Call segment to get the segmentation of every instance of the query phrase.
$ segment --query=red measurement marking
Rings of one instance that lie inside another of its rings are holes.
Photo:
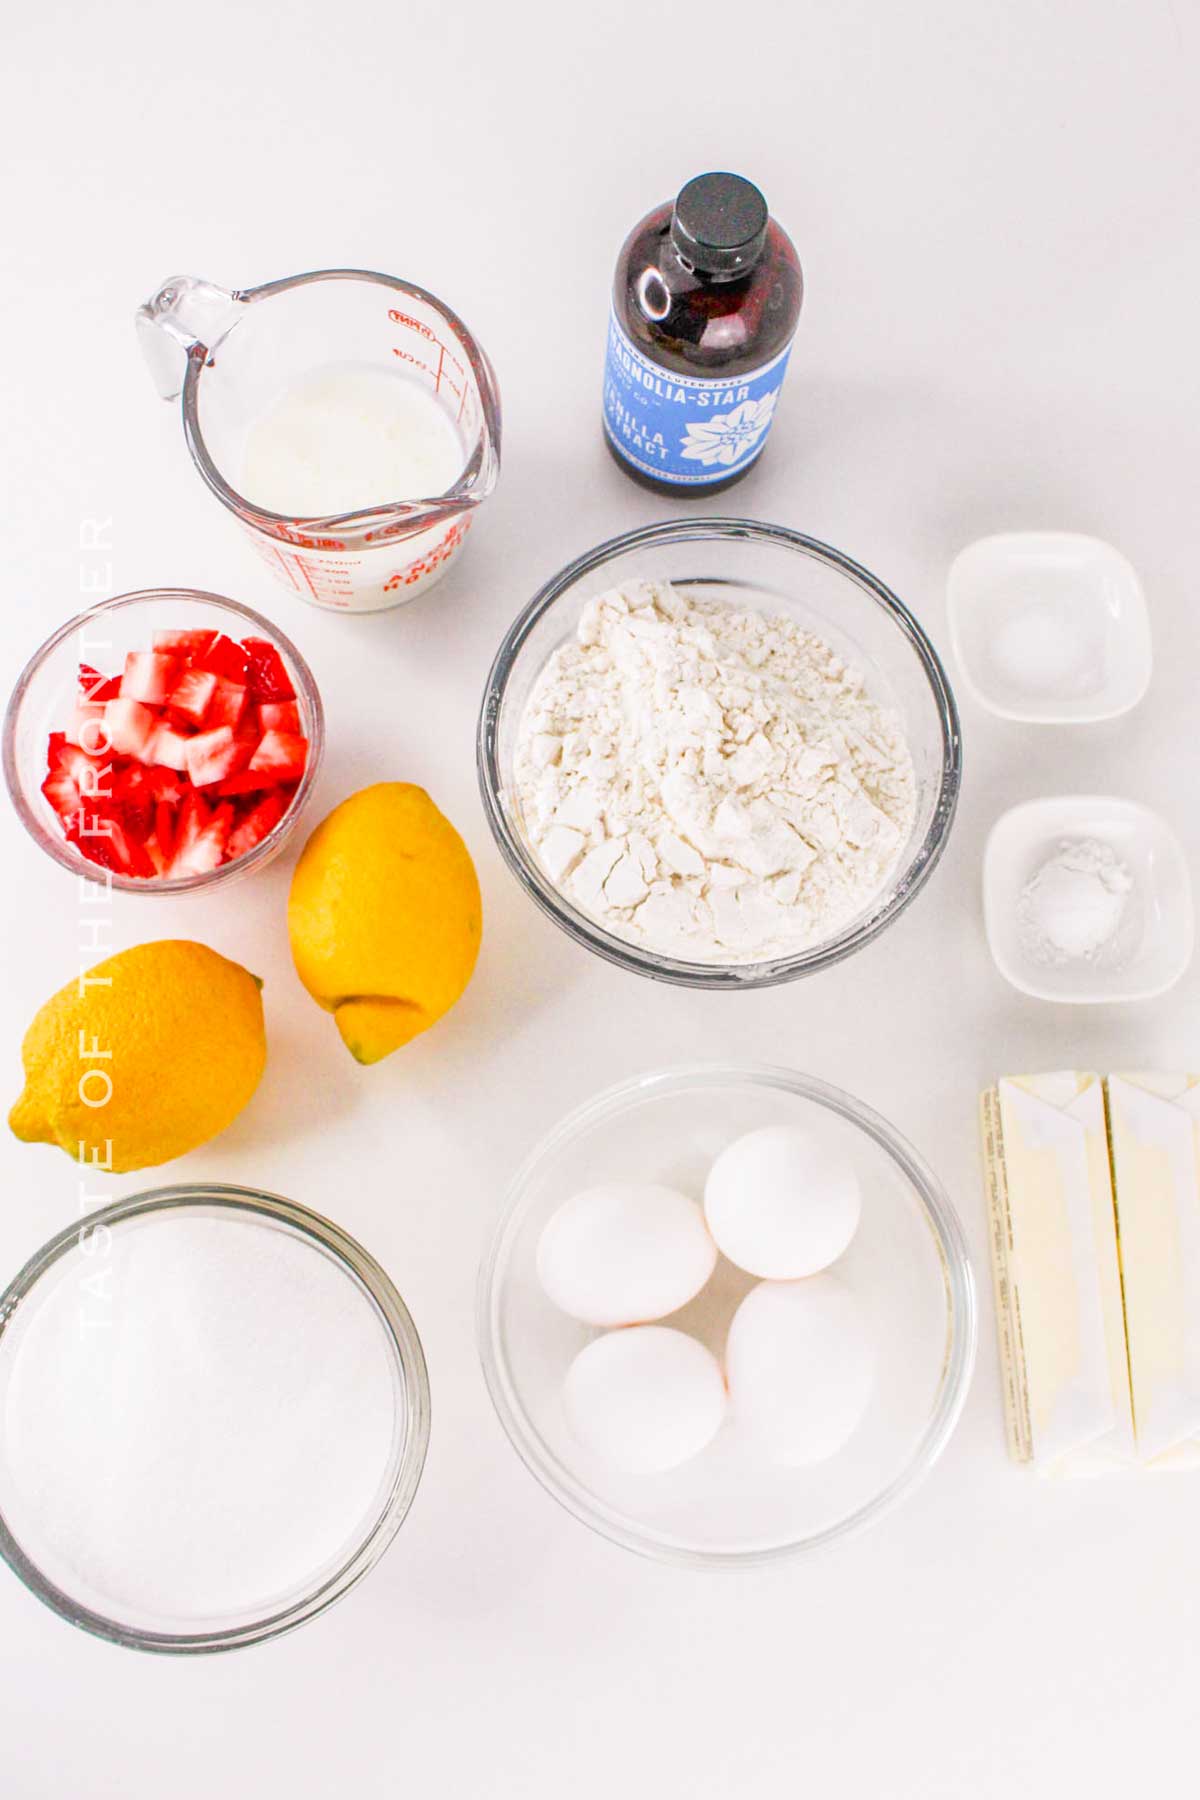
[[[276,577],[281,577],[292,591],[303,596],[306,591],[320,605],[334,595],[343,595],[352,600],[354,593],[353,571],[360,565],[354,558],[322,560],[324,552],[313,558],[281,547],[279,543],[244,525],[245,534],[256,552]]]
[[[305,558],[301,556],[295,556],[295,561],[309,589],[310,594],[315,601],[317,597],[317,590]]]
[[[429,328],[416,319],[392,308],[388,313],[389,320],[417,332],[431,341],[437,341],[435,333]]]
[[[469,372],[459,359],[450,351],[444,351],[444,356],[454,368],[458,378],[458,386],[448,374],[447,381],[453,393],[460,394],[459,415],[460,420],[465,399],[470,390],[470,379]]]
[[[274,575],[280,576],[293,591],[298,591],[298,584],[288,558],[275,542],[265,538],[251,528],[243,526],[245,534],[255,551],[269,568]]]
[[[283,552],[272,546],[272,551],[290,587],[295,591],[299,590],[299,584],[289,559]]]
[[[428,341],[437,345],[439,354],[436,372],[420,358],[400,347],[392,346],[392,352],[398,359],[424,370],[432,376],[435,393],[440,393],[443,377],[458,402],[456,422],[461,424],[469,402],[474,402],[468,370],[436,333],[415,318],[396,309],[389,309],[388,316],[390,321],[416,332]],[[448,362],[458,375],[457,383],[448,372]]]
[[[395,357],[423,371],[432,378],[435,373],[431,365],[422,358],[396,346],[392,346],[392,353]]]
[[[454,521],[443,536],[432,549],[405,567],[393,573],[383,585],[384,593],[392,591],[401,585],[413,585],[449,559],[462,543],[472,522],[472,516],[467,514]]]
[[[276,535],[292,546],[304,549],[323,551],[343,551],[346,547],[344,540],[332,536],[324,537],[307,534],[283,525],[274,527]]]

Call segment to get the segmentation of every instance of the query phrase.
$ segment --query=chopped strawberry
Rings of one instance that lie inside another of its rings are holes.
[[[303,775],[307,757],[308,742],[301,735],[279,731],[266,731],[248,764],[252,772],[269,772],[277,783],[296,781]]]
[[[117,754],[141,757],[158,725],[157,717],[150,707],[139,701],[122,696],[105,702],[104,723],[110,746]]]
[[[150,740],[143,760],[149,763],[181,774],[186,769],[186,748],[189,738],[164,721],[158,724]]]
[[[185,776],[168,767],[155,764],[145,768],[146,782],[155,802],[166,805],[172,812],[182,804],[189,786]]]
[[[121,678],[106,678],[88,665],[82,663],[79,667],[78,686],[81,695],[85,701],[101,703],[120,694],[121,688]]]
[[[287,811],[289,801],[279,789],[273,789],[246,813],[233,831],[229,839],[227,854],[231,860],[244,855],[269,835]]]
[[[70,829],[69,823],[81,807],[81,797],[77,785],[65,770],[52,770],[46,777],[40,790],[60,819]]]
[[[115,812],[109,811],[102,812],[84,808],[73,823],[73,829],[68,831],[68,839],[80,853],[88,859],[117,873],[142,878],[153,875],[154,868],[142,845],[132,838]]]
[[[267,770],[254,770],[247,768],[227,778],[220,783],[217,791],[223,797],[235,797],[268,790],[279,785],[274,774]]]
[[[259,715],[262,732],[272,730],[300,734],[301,728],[299,709],[297,702],[293,700],[263,702],[259,708]]]
[[[67,775],[74,783],[84,799],[106,799],[111,797],[113,774],[118,765],[115,761],[90,756],[82,748],[66,745],[57,760],[56,772]]]
[[[163,705],[179,680],[180,664],[176,656],[160,651],[128,653],[120,686],[121,695],[152,705]]]
[[[207,787],[220,782],[240,771],[250,759],[251,747],[243,741],[239,741],[230,726],[221,726],[213,730],[198,734],[189,740],[186,747],[186,771],[195,787]]]
[[[256,848],[275,830],[294,801],[309,752],[298,704],[280,652],[267,639],[249,638],[241,645],[219,631],[157,631],[151,650],[130,652],[119,680],[81,663],[76,706],[66,727],[49,734],[43,796],[68,841],[89,861],[123,876],[177,880],[212,870]]]
[[[169,714],[178,721],[196,727],[201,727],[216,690],[218,678],[214,673],[196,668],[188,668],[183,672],[166,698]]]
[[[269,641],[256,638],[246,638],[242,647],[248,659],[249,669],[247,678],[251,692],[260,703],[294,700],[295,694],[279,652]]]
[[[105,721],[106,715],[106,703],[81,702],[76,705],[70,722],[63,735],[68,743],[85,749],[94,755],[108,749]]]
[[[156,802],[150,782],[149,771],[135,763],[120,771],[114,780],[112,794],[115,807],[119,809],[120,816],[131,836],[143,844],[154,828]]]
[[[161,800],[156,803],[155,814],[154,837],[166,861],[170,862],[176,839],[176,810],[174,806],[165,801]]]
[[[175,817],[175,839],[172,859],[184,849],[190,849],[201,835],[211,820],[212,811],[207,802],[191,789],[186,796]]]
[[[150,835],[143,846],[145,853],[151,864],[154,876],[164,878],[169,875],[170,854],[163,849],[156,832]]]
[[[233,807],[227,803],[210,810],[202,798],[194,793],[188,796],[179,814],[177,837],[169,869],[172,879],[204,873],[219,866],[223,859],[233,820]]]
[[[67,840],[79,853],[90,861],[115,872],[124,872],[121,859],[117,856],[110,833],[91,828],[85,831],[82,827],[83,814],[79,814],[68,825]]]
[[[196,659],[196,667],[235,682],[246,684],[248,659],[246,650],[222,633],[215,633],[206,649]]]
[[[236,732],[242,724],[249,705],[249,691],[243,684],[231,681],[219,675],[216,679],[216,687],[204,716],[203,725],[206,730],[221,726],[229,726]]]
[[[185,629],[181,630],[159,630],[154,633],[152,641],[154,650],[167,652],[188,660],[202,657],[218,634],[209,629]]]

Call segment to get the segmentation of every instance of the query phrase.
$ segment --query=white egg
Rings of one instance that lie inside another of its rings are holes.
[[[738,1422],[769,1460],[785,1466],[805,1466],[825,1461],[843,1448],[862,1420],[872,1394],[876,1355],[856,1296],[835,1275],[823,1274],[795,1282],[763,1282],[745,1297],[731,1323],[725,1353],[731,1406]]]
[[[574,1437],[597,1457],[628,1472],[651,1473],[669,1470],[697,1455],[714,1437],[726,1416],[727,1394],[720,1367],[710,1352],[696,1340],[672,1328],[649,1325],[614,1331],[592,1341],[576,1356],[566,1375],[563,1406]]]
[[[581,1191],[558,1207],[542,1231],[537,1250],[537,1269],[543,1288],[553,1302],[572,1317],[595,1326],[623,1326],[664,1317],[688,1302],[706,1283],[715,1265],[717,1253],[697,1203],[679,1191],[653,1184],[607,1183]]]
[[[771,1280],[789,1280],[818,1273],[843,1253],[854,1235],[861,1213],[861,1198],[857,1177],[848,1162],[808,1132],[793,1127],[773,1126],[752,1131],[731,1143],[712,1164],[705,1187],[704,1209],[711,1234],[725,1257],[747,1272]]]

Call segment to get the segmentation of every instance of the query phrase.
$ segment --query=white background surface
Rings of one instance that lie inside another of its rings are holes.
[[[3,325],[4,685],[42,636],[79,607],[81,517],[113,517],[113,591],[162,583],[213,587],[268,610],[297,637],[322,683],[331,743],[312,820],[354,788],[384,776],[422,781],[469,838],[486,889],[485,955],[465,1002],[434,1033],[372,1071],[355,1067],[291,973],[282,914],[291,858],[225,899],[116,903],[114,944],[194,934],[264,975],[272,1058],[260,1096],[222,1140],[165,1171],[116,1180],[115,1193],[191,1176],[262,1184],[332,1214],[381,1257],[414,1311],[432,1369],[435,1432],[411,1518],[378,1570],[332,1614],[276,1645],[208,1661],[139,1658],[72,1632],[0,1569],[0,1791],[16,1800],[234,1796],[838,1795],[873,1800],[1149,1792],[1194,1757],[1198,1479],[1045,1487],[1005,1463],[990,1300],[967,1414],[942,1464],[908,1505],[843,1550],[766,1572],[710,1576],[647,1564],[593,1537],[545,1498],[502,1439],[474,1357],[475,1264],[508,1175],[533,1139],[594,1090],[642,1068],[698,1054],[780,1059],[847,1087],[889,1116],[935,1164],[960,1209],[986,1286],[974,1091],[997,1071],[1070,1064],[1196,1066],[1200,968],[1167,999],[1122,1010],[1056,1010],[1007,990],[984,950],[978,891],[981,842],[1002,807],[1048,790],[1109,790],[1150,802],[1172,818],[1200,872],[1196,795],[1196,113],[1200,20],[1187,0],[975,0],[603,7],[293,5],[177,9],[120,1],[98,8],[23,7],[6,22],[0,109],[5,157]],[[758,180],[799,246],[810,288],[785,397],[765,462],[742,488],[708,505],[790,523],[851,552],[899,590],[945,648],[944,573],[962,543],[993,528],[1062,526],[1110,536],[1141,570],[1152,609],[1158,667],[1148,701],[1123,723],[1073,731],[1000,725],[963,701],[968,779],[943,868],[909,915],[855,961],[809,983],[741,998],[660,990],[591,960],[532,911],[499,863],[476,800],[472,737],[481,682],[502,629],[545,576],[597,539],[674,510],[623,479],[601,449],[598,391],[611,263],[629,225],[696,170],[738,168]],[[188,271],[234,286],[340,263],[411,275],[459,307],[496,361],[506,410],[505,473],[460,565],[412,610],[356,621],[306,610],[274,588],[189,468],[174,410],[158,403],[136,354],[131,312],[169,274]],[[75,885],[32,847],[5,808],[5,1071],[15,1097],[22,1029],[78,962]],[[3,1278],[74,1214],[77,1179],[65,1157],[5,1137],[0,1259]]]

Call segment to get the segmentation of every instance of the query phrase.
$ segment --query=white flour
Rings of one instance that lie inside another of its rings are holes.
[[[739,609],[659,583],[640,582],[597,596],[584,611],[575,638],[552,654],[536,683],[518,730],[514,781],[521,820],[546,875],[572,904],[624,940],[683,961],[749,963],[789,955],[834,936],[884,889],[909,834],[915,815],[915,774],[899,719],[867,696],[861,676],[824,643],[784,616]]]

